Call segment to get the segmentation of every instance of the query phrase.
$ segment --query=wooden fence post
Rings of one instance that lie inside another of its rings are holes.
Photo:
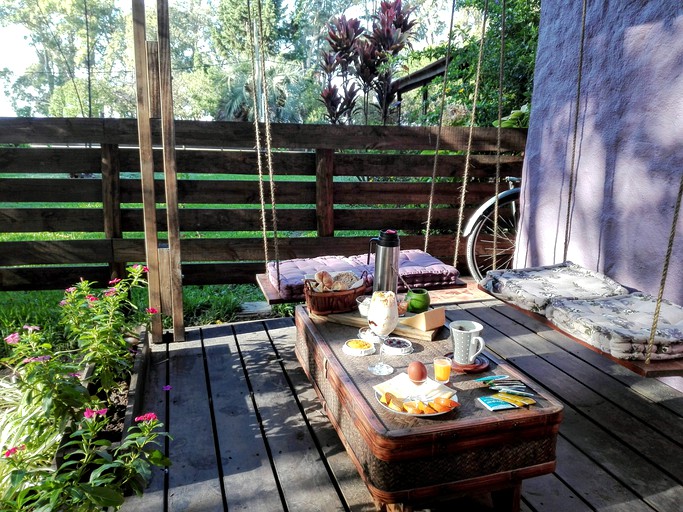
[[[334,200],[333,187],[334,165],[334,149],[316,149],[316,206],[317,236],[321,237],[334,236]]]
[[[135,0],[132,5],[134,45],[135,55],[138,131],[145,236],[146,258],[149,271],[148,277],[149,306],[161,312],[161,288],[159,276],[158,245],[158,237],[156,217],[156,205],[154,185],[154,169],[151,126],[150,121],[150,94],[148,78],[148,62],[146,48],[146,29],[144,0]],[[151,325],[151,342],[156,343],[162,342],[163,327],[161,315],[153,315]]]
[[[159,94],[161,110],[162,132],[162,141],[164,168],[168,242],[168,264],[161,267],[162,277],[168,276],[169,286],[168,290],[171,298],[171,312],[173,323],[174,341],[185,341],[180,244],[179,212],[175,142],[175,131],[173,105],[171,67],[169,6],[167,0],[157,0],[158,37],[159,41]]]
[[[122,239],[121,212],[120,171],[119,148],[116,144],[102,144],[101,149],[102,200],[103,204],[104,228],[104,234],[111,244],[111,258],[109,264],[111,279],[125,277],[125,262],[117,262],[115,241]]]

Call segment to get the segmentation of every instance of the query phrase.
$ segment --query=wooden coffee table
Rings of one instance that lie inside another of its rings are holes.
[[[325,411],[380,510],[410,510],[413,506],[433,504],[470,494],[490,493],[498,510],[518,511],[522,479],[554,472],[556,439],[562,415],[562,405],[535,385],[537,404],[520,409],[490,413],[475,398],[492,393],[486,389],[456,390],[461,407],[443,415],[425,418],[397,414],[384,408],[378,401],[371,387],[393,376],[381,377],[372,375],[366,367],[379,356],[352,357],[344,353],[341,348],[346,340],[357,336],[357,328],[325,321],[324,317],[310,316],[304,306],[297,306],[295,316],[297,331],[297,357],[322,402]],[[433,341],[412,341],[415,350],[411,355],[385,357],[398,373],[405,370],[411,360],[420,360],[427,365],[431,375],[432,359],[449,351],[445,332]],[[493,360],[485,374],[451,376],[451,385],[489,374],[505,374],[525,380],[505,364],[497,364]]]

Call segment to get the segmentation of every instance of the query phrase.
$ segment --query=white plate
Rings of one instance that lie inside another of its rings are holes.
[[[457,407],[448,411],[441,412],[437,412],[432,414],[416,414],[405,412],[395,410],[389,407],[380,400],[381,396],[379,392],[375,392],[375,397],[379,404],[387,410],[395,414],[403,415],[407,416],[416,417],[431,417],[443,415],[453,411],[458,408]],[[409,403],[417,400],[404,400],[404,403],[408,402]],[[427,400],[421,400],[424,402]]]

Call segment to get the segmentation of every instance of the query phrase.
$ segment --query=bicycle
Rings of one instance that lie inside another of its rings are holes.
[[[467,247],[466,252],[468,269],[473,277],[479,282],[485,276],[487,271],[493,269],[494,232],[495,226],[494,218],[496,199],[498,203],[498,230],[496,244],[496,269],[502,269],[511,268],[513,259],[519,219],[519,203],[521,178],[513,177],[505,177],[504,181],[508,183],[508,189],[489,199],[478,208],[468,221],[463,231],[462,237],[467,237]]]

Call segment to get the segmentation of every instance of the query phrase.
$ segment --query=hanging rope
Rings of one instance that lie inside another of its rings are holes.
[[[495,188],[494,198],[496,198],[494,204],[493,250],[492,269],[496,271],[497,265],[497,256],[499,220],[500,169],[501,165],[501,146],[503,91],[505,56],[506,0],[503,0],[501,6],[502,11],[501,20],[501,44],[499,64],[498,104],[498,117],[497,134],[496,153]]]
[[[424,248],[424,252],[428,252],[429,237],[431,228],[431,223],[435,190],[436,178],[440,147],[441,135],[443,123],[443,115],[445,108],[445,103],[448,75],[448,69],[450,61],[452,42],[452,38],[454,15],[456,0],[453,0],[452,3],[449,30],[449,34],[445,59],[442,90],[436,141],[435,148],[435,153],[431,178],[431,182],[426,225]]]
[[[464,218],[464,212],[467,184],[469,177],[469,172],[471,152],[472,145],[477,102],[481,75],[481,66],[483,58],[483,53],[488,12],[488,0],[485,1],[479,52],[475,80],[475,87],[473,97],[473,104],[470,121],[470,125],[463,176],[463,183],[461,190],[457,228],[455,236],[455,249],[454,253],[453,266],[456,266],[459,252],[460,239],[460,235]]]
[[[260,62],[261,69],[261,85],[265,102],[264,111],[264,118],[267,164],[270,186],[272,225],[273,223],[273,237],[278,291],[280,291],[280,274],[279,255],[274,178],[271,147],[271,137],[270,122],[268,110],[267,82],[265,74],[265,62],[262,51],[257,54],[256,49],[256,44],[263,41],[262,18],[261,3],[257,1],[258,18],[257,29],[253,29],[253,21],[251,15],[251,2],[247,0],[248,14],[248,28],[250,52],[252,61],[251,73],[252,77],[252,99],[257,161],[262,234],[264,248],[265,272],[268,273],[269,252],[268,245],[265,192],[264,188],[263,151],[261,140],[261,131],[258,118],[259,107],[258,106],[257,89],[259,81],[256,75],[256,69]]]
[[[662,274],[654,315],[646,352],[645,364],[649,364],[650,361],[658,324],[666,281],[669,269],[680,211],[683,194],[683,173],[679,186],[678,194],[674,210],[674,217],[672,222]]]
[[[280,265],[279,248],[278,227],[276,211],[276,202],[275,185],[272,156],[272,144],[271,127],[269,111],[269,105],[268,88],[264,52],[260,51],[262,89],[264,100],[264,117],[266,144],[266,153],[270,187],[272,224],[273,234],[273,246],[277,280],[279,292],[280,286]],[[262,44],[263,41],[263,21],[261,0],[257,1],[258,9],[258,37]],[[261,43],[260,48],[264,47]]]
[[[571,210],[574,199],[574,193],[577,170],[575,167],[578,126],[579,121],[582,75],[584,52],[587,0],[583,0],[582,5],[582,14],[580,40],[577,79],[577,84],[574,117],[574,123],[570,171],[568,192],[563,257],[563,261],[567,261],[571,227]]]

